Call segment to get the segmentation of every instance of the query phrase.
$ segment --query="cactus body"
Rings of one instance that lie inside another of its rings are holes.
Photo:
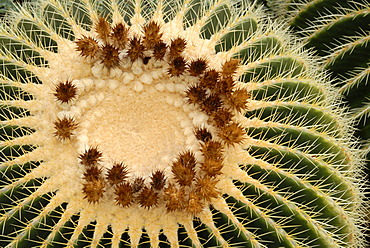
[[[370,3],[365,0],[358,0],[354,1],[297,1],[293,4],[286,1],[276,2],[271,0],[270,4],[277,13],[286,17],[290,26],[307,42],[307,46],[313,49],[322,59],[322,67],[329,71],[334,81],[340,88],[340,92],[353,110],[355,119],[357,119],[359,131],[358,134],[362,139],[369,140],[369,126],[368,122],[369,110],[369,92],[368,88],[369,76],[370,51],[369,40],[369,20]]]
[[[19,8],[0,29],[1,55],[1,184],[0,246],[9,247],[56,246],[149,247],[364,247],[361,232],[362,205],[361,156],[353,144],[351,127],[345,120],[345,113],[336,106],[340,104],[335,91],[315,65],[316,60],[304,51],[301,44],[288,35],[280,23],[269,20],[255,3],[240,1],[83,1],[49,0]]]

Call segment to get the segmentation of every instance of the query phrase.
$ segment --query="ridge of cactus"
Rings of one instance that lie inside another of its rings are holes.
[[[8,9],[9,9],[13,6],[13,2],[10,0],[5,0],[1,2],[0,5],[0,17],[3,16],[4,16]]]
[[[370,21],[369,16],[370,6],[370,2],[366,0],[344,1],[333,1],[326,0],[322,1],[270,1],[270,5],[277,16],[285,16],[289,26],[305,42],[307,47],[311,48],[315,53],[321,57],[321,67],[329,72],[334,84],[339,88],[339,92],[344,98],[346,105],[350,107],[352,115],[351,117],[355,122],[356,131],[355,136],[361,138],[362,149],[366,152],[368,158],[370,132],[369,131],[369,67],[370,63],[369,42]],[[369,165],[366,165],[367,180],[370,179]]]
[[[318,65],[320,61],[304,49],[304,44],[289,34],[283,22],[271,20],[256,1],[209,1],[187,0],[183,1],[55,0],[39,0],[19,7],[8,15],[0,26],[0,147],[1,151],[0,246],[11,247],[294,247],[365,247],[364,156],[353,136],[354,129],[337,89],[331,87],[331,80]]]
[[[280,14],[285,12],[288,19],[289,25],[307,44],[306,46],[314,50],[322,59],[322,67],[328,71],[336,84],[340,88],[340,92],[353,110],[354,116],[358,121],[361,130],[358,135],[364,140],[369,139],[367,119],[362,113],[366,113],[367,104],[369,95],[367,89],[370,58],[369,57],[369,34],[370,28],[368,24],[370,21],[369,16],[370,4],[367,0],[347,1],[327,1],[300,1],[288,2],[290,1],[279,2],[271,1],[271,5],[275,12]]]

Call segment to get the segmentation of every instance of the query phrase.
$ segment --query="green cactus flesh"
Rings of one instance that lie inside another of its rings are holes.
[[[368,99],[369,95],[368,85],[369,77],[370,50],[369,41],[369,20],[370,3],[366,0],[346,1],[332,1],[326,0],[324,1],[283,1],[278,3],[274,1],[270,2],[274,10],[281,14],[285,13],[290,26],[307,42],[307,46],[314,50],[322,59],[322,67],[329,71],[334,81],[340,88],[340,92],[353,110],[354,116],[358,123],[358,136],[365,140],[370,139],[368,115],[370,111]]]
[[[363,199],[362,158],[352,138],[352,127],[347,121],[336,92],[316,65],[317,60],[303,50],[303,45],[287,34],[282,24],[268,19],[260,7],[250,1],[123,1],[41,0],[33,4],[24,5],[9,15],[0,27],[1,141],[0,247],[298,247],[364,247],[363,226]]]

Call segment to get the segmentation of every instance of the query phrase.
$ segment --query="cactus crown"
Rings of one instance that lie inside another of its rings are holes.
[[[4,158],[1,164],[2,183],[0,224],[2,228],[0,245],[15,246],[47,246],[51,245],[76,246],[136,246],[148,244],[155,248],[167,244],[173,247],[185,246],[206,247],[362,247],[361,227],[362,201],[360,174],[361,159],[351,140],[351,127],[344,121],[345,113],[334,106],[340,103],[325,78],[314,65],[315,61],[278,23],[268,20],[256,4],[243,1],[85,1],[45,0],[18,9],[0,29],[1,82],[1,152]]]

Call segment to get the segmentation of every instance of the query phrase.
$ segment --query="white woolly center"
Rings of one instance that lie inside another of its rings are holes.
[[[106,93],[105,100],[86,113],[85,120],[89,122],[89,126],[87,129],[87,134],[90,146],[98,146],[109,164],[115,161],[124,162],[128,167],[133,176],[139,176],[146,177],[156,170],[166,171],[166,174],[170,172],[170,163],[175,156],[186,148],[186,137],[181,126],[181,121],[189,118],[184,112],[181,107],[176,107],[167,103],[165,98],[171,95],[176,98],[181,98],[174,93],[160,92],[151,87],[145,87],[143,91],[135,92],[128,88],[123,91]]]

